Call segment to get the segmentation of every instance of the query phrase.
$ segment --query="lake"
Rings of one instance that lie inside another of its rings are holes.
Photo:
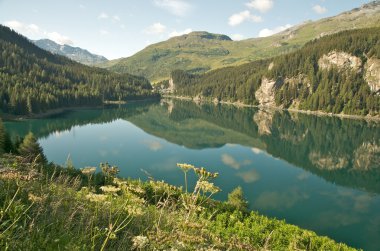
[[[98,109],[74,110],[48,118],[4,123],[12,138],[24,137],[30,130],[37,136],[49,161],[64,165],[69,155],[77,169],[88,166],[99,166],[99,162],[108,162],[121,168],[120,176],[146,180],[149,174],[157,180],[162,180],[175,185],[183,185],[183,175],[175,163],[188,163],[206,167],[209,171],[221,173],[215,182],[223,191],[214,198],[225,200],[229,192],[238,186],[242,187],[251,209],[268,216],[277,218],[354,246],[370,250],[379,250],[380,241],[380,123],[363,121],[266,110],[259,110],[255,108],[241,108],[225,105],[204,104],[175,100],[163,100],[159,102],[149,102],[135,103],[119,106],[110,106]]]

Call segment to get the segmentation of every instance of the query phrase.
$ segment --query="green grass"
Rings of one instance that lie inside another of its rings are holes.
[[[321,237],[310,231],[274,219],[270,219],[255,212],[247,212],[243,209],[238,211],[231,203],[214,201],[210,197],[219,190],[211,182],[217,175],[187,164],[179,165],[186,175],[197,175],[199,181],[195,187],[185,189],[152,179],[147,182],[136,180],[122,180],[114,177],[118,169],[105,164],[101,166],[102,173],[94,174],[94,169],[74,170],[51,165],[26,163],[25,159],[12,155],[7,155],[0,158],[0,249],[5,250],[162,250],[316,250],[354,250],[344,244],[340,244],[326,237]]]
[[[343,13],[337,16],[323,19],[312,22],[310,21],[294,27],[281,33],[265,38],[256,38],[239,41],[232,41],[215,38],[214,39],[204,38],[205,33],[196,32],[179,37],[172,38],[166,41],[151,45],[131,57],[112,60],[101,66],[117,72],[124,72],[144,76],[153,82],[158,82],[164,79],[168,79],[172,71],[177,69],[186,70],[195,73],[203,73],[207,71],[228,66],[234,66],[260,59],[273,57],[282,54],[290,52],[302,47],[306,42],[324,35],[338,32],[344,30],[370,27],[377,26],[380,22],[380,5],[363,8]]]

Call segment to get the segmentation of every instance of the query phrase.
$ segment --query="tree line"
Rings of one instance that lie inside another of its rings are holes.
[[[369,58],[380,58],[380,28],[350,30],[327,36],[309,42],[301,49],[291,53],[264,60],[257,61],[238,66],[219,69],[200,75],[196,75],[180,70],[173,71],[171,76],[176,86],[175,95],[200,96],[204,99],[237,102],[254,105],[259,105],[254,93],[260,88],[263,78],[282,80],[282,84],[275,90],[275,105],[287,108],[291,107],[294,101],[299,101],[299,109],[310,110],[319,110],[327,112],[365,115],[369,114],[377,116],[380,112],[380,95],[371,91],[365,79],[365,72],[364,68],[357,72],[337,68],[321,69],[318,65],[318,60],[324,55],[332,51],[345,52],[361,58],[364,66]],[[298,78],[304,76],[296,83],[287,82],[289,78]]]
[[[7,27],[0,25],[0,110],[5,113],[20,115],[35,114],[62,107],[87,106],[100,105],[106,100],[126,100],[158,97],[157,93],[152,92],[152,88],[150,82],[145,78],[127,74],[122,74],[112,73],[103,69],[82,65],[64,57],[50,53],[39,48],[33,44],[26,38],[20,35]]]

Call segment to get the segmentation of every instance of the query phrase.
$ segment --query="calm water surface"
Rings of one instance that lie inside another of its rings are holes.
[[[243,189],[252,209],[268,216],[275,217],[349,244],[369,250],[380,250],[380,123],[325,117],[321,117],[275,111],[265,111],[249,108],[238,108],[231,106],[199,105],[189,102],[168,100],[160,103],[136,103],[123,106],[100,109],[74,111],[44,119],[4,123],[12,137],[23,136],[30,130],[37,136],[49,161],[64,165],[69,155],[76,167],[98,166],[100,162],[107,162],[119,166],[123,177],[147,179],[146,171],[156,179],[164,180],[172,184],[183,185],[183,175],[175,164],[184,162],[205,167],[211,171],[221,173],[215,183],[224,190],[215,198],[224,200],[232,189],[240,185]]]

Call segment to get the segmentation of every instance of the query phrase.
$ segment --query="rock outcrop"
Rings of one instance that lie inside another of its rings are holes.
[[[272,107],[276,106],[275,101],[275,96],[276,90],[280,88],[283,83],[282,79],[275,80],[271,80],[263,77],[260,88],[256,91],[255,96],[256,100],[259,102],[260,106]]]
[[[379,93],[380,95],[380,59],[375,58],[371,58],[367,60],[366,67],[365,66],[366,71],[365,78],[372,92]]]
[[[326,54],[321,57],[318,61],[319,68],[322,69],[329,69],[333,67],[338,67],[339,69],[346,70],[352,70],[358,72],[360,72],[362,68],[362,63],[361,59],[357,57],[347,53],[343,52],[332,51],[326,55]]]

